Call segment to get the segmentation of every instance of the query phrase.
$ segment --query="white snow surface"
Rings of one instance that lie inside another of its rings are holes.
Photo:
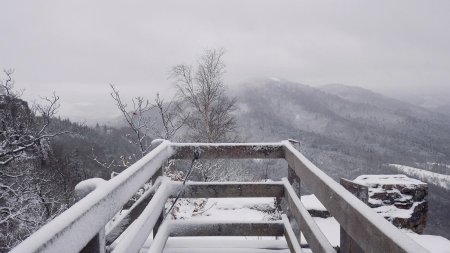
[[[421,235],[414,233],[405,233],[411,238],[426,249],[433,253],[450,253],[450,241],[447,239],[441,236],[429,235]]]
[[[287,243],[283,237],[276,238],[272,237],[230,237],[175,237],[169,238],[163,252],[166,253],[181,253],[190,252],[201,253],[205,252],[225,253],[230,252],[236,253],[240,252],[251,253],[275,252],[280,253],[290,252],[287,247]],[[147,252],[144,247],[141,253]]]
[[[259,221],[268,220],[271,216],[267,213],[260,210],[265,210],[274,209],[274,198],[209,198],[204,210],[208,210],[199,215],[189,216],[192,212],[191,207],[184,205],[180,211],[185,213],[181,215],[184,219],[203,220],[216,220],[239,221]]]
[[[385,205],[382,200],[374,198],[372,197],[378,193],[383,193],[396,194],[403,197],[396,199],[396,201],[406,201],[410,200],[413,196],[401,194],[400,190],[395,188],[391,189],[386,189],[382,187],[385,185],[402,185],[408,187],[413,187],[419,185],[425,185],[426,183],[420,181],[406,176],[407,175],[361,175],[354,180],[354,182],[368,187],[369,203],[375,205],[381,205],[378,207],[373,208],[374,211],[381,215],[389,220],[396,218],[410,218],[413,213],[415,208],[423,202],[416,202],[408,209],[403,209],[399,208],[394,205]]]
[[[332,217],[327,218],[313,217],[313,219],[332,246],[335,247],[340,245],[340,226],[338,222]],[[307,241],[306,240],[302,232],[301,237],[301,242],[302,244]]]
[[[403,232],[420,245],[430,252],[435,253],[450,253],[450,241],[442,236],[428,235],[421,235],[408,231],[399,230],[398,233]],[[340,246],[340,227],[336,220],[332,217],[324,219],[315,217],[314,220],[318,225],[325,235],[329,241],[333,246]],[[306,241],[302,233],[302,243]]]
[[[323,205],[317,198],[314,194],[310,194],[312,195],[302,195],[301,197],[301,201],[307,210],[312,210],[327,211],[325,207]]]
[[[75,186],[74,192],[77,198],[80,199],[84,197],[99,187],[103,184],[108,182],[101,178],[92,178],[90,179],[89,179],[82,181]]]
[[[407,219],[410,218],[414,211],[414,210],[417,206],[418,205],[422,203],[423,202],[415,202],[409,209],[405,209],[397,208],[396,206],[392,205],[385,205],[378,207],[372,209],[384,217],[388,218],[388,220],[392,220],[394,218],[403,218]]]
[[[450,175],[441,174],[416,168],[403,165],[395,164],[390,164],[390,166],[412,177],[414,177],[431,184],[439,186],[445,189],[450,190]]]
[[[404,175],[398,174],[400,175],[362,175],[353,180],[353,182],[370,187],[370,186],[383,185],[422,185],[426,183],[420,181],[416,179],[410,178]]]

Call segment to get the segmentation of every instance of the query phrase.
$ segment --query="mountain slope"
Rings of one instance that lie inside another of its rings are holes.
[[[277,141],[291,137],[300,141],[300,150],[313,162],[336,180],[343,177],[352,179],[362,174],[389,174],[396,173],[385,164],[393,163],[407,165],[434,163],[450,164],[450,118],[424,109],[359,88],[337,85],[315,88],[305,85],[284,81],[267,80],[256,83],[250,83],[243,85],[233,93],[238,97],[240,110],[239,119],[241,130],[247,141]],[[434,207],[430,210],[429,231],[450,237],[449,222],[445,219],[446,201],[441,201],[447,196],[445,191],[431,187],[430,192],[430,205]]]
[[[344,95],[329,89],[319,89],[297,83],[268,81],[257,84],[251,84],[243,85],[236,93],[239,99],[240,113],[240,122],[243,131],[250,140],[263,140],[272,141],[289,138],[295,138],[301,141],[305,147],[312,148],[316,147],[325,151],[332,151],[366,160],[418,162],[443,160],[450,161],[450,147],[446,144],[450,143],[450,118],[392,99],[361,89],[356,92],[348,92]]]

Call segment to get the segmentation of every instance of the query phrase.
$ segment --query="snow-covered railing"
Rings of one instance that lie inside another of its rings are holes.
[[[52,252],[56,253],[67,252],[79,252],[96,236],[124,205],[158,170],[166,160],[172,156],[174,152],[169,141],[164,141],[157,147],[143,158],[115,177],[101,185],[66,211],[36,232],[12,250],[11,253],[40,252]]]
[[[259,235],[278,236],[284,235],[292,252],[301,252],[299,231],[294,232],[290,223],[296,222],[313,252],[336,252],[300,201],[299,194],[300,179],[318,198],[341,225],[341,239],[340,252],[428,252],[367,206],[319,169],[307,159],[287,141],[272,143],[235,143],[221,144],[199,143],[174,143],[163,141],[147,155],[120,174],[107,182],[98,182],[87,187],[90,193],[65,212],[35,233],[14,249],[12,253],[27,252],[105,252],[108,244],[108,250],[116,253],[123,252],[138,252],[152,231],[160,227],[151,247],[153,252],[161,252],[169,236],[194,235],[245,235],[251,232]],[[234,197],[274,197],[287,200],[288,208],[280,222],[244,223],[189,223],[178,221],[165,220],[161,226],[158,225],[162,220],[162,211],[168,198],[175,197],[182,184],[173,182],[165,178],[156,179],[161,173],[161,166],[169,159],[193,159],[196,155],[201,159],[285,159],[288,163],[288,179],[281,182],[260,183],[212,182],[206,183],[188,182],[184,189],[183,198]],[[122,217],[111,227],[105,230],[106,225],[134,194],[151,178],[154,183],[153,188],[146,192],[128,211],[128,215]]]
[[[341,227],[341,239],[340,252],[429,252],[395,227],[381,216],[377,214],[343,187],[322,171],[312,163],[297,150],[287,141],[283,141],[285,149],[285,159],[296,174],[313,193],[334,217],[339,223]]]

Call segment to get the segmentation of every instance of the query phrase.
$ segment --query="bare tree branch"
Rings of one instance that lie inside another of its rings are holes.
[[[148,151],[150,147],[148,132],[152,124],[150,117],[148,113],[152,107],[148,100],[147,100],[142,97],[136,97],[132,99],[133,108],[129,109],[127,104],[122,101],[119,91],[111,84],[110,86],[112,90],[110,94],[114,100],[118,109],[120,110],[125,120],[132,131],[133,135],[130,140],[139,147],[140,157],[143,157]]]
[[[178,131],[180,129],[184,126],[190,114],[185,115],[179,106],[174,105],[174,101],[173,100],[167,103],[166,104],[160,96],[158,92],[154,101],[153,107],[157,109],[158,114],[162,124],[162,131],[157,128],[151,128],[157,137],[162,138],[167,140],[171,140]]]
[[[215,142],[229,140],[236,130],[236,121],[233,113],[236,109],[236,98],[227,98],[225,86],[223,82],[223,76],[225,72],[225,65],[222,60],[224,53],[224,49],[214,49],[206,51],[204,55],[199,60],[195,72],[191,66],[183,65],[178,65],[172,68],[170,76],[175,82],[179,97],[184,103],[188,105],[190,114],[186,122],[190,129],[192,134],[193,141],[210,142]]]

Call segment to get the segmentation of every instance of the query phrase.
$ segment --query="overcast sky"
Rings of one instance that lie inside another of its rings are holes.
[[[29,99],[55,91],[63,99],[60,114],[77,120],[102,121],[117,114],[109,94],[109,83],[115,84],[125,96],[141,95],[153,98],[157,90],[166,96],[173,94],[173,86],[166,76],[171,66],[181,63],[192,63],[207,48],[224,47],[227,52],[224,58],[227,68],[226,81],[231,85],[238,85],[247,80],[259,77],[277,77],[315,86],[331,83],[340,83],[368,88],[375,91],[394,95],[402,92],[414,94],[450,94],[450,0],[419,1],[406,0],[402,1],[314,1],[212,0],[196,1],[192,0],[166,1],[95,1],[91,0],[75,1],[41,1],[1,0],[0,5],[0,68],[15,68],[16,87],[26,89],[25,98]]]

